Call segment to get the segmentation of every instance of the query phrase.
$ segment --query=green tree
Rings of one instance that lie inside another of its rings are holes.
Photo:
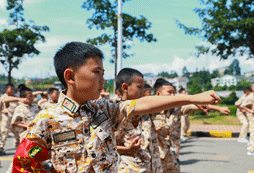
[[[193,10],[199,15],[202,22],[202,27],[198,28],[188,27],[177,20],[178,26],[184,30],[186,34],[193,35],[197,35],[201,36],[205,40],[213,45],[210,47],[206,47],[202,45],[196,47],[198,51],[198,55],[203,54],[210,52],[215,55],[219,56],[223,59],[227,59],[231,55],[235,56],[238,52],[241,55],[248,53],[250,57],[253,57],[254,51],[254,15],[253,0],[201,0],[202,4],[205,5],[205,8],[197,8]]]
[[[218,70],[214,70],[211,75],[211,78],[215,78],[220,77],[220,74]]]
[[[228,87],[228,91],[229,90],[231,91],[236,90],[236,86],[232,85]]]
[[[226,84],[225,85],[221,87],[222,91],[226,91],[228,88]]]
[[[201,77],[191,77],[188,82],[187,85],[189,95],[190,94],[194,94],[201,93],[202,91]]]
[[[88,39],[87,42],[94,45],[103,45],[107,44],[114,48],[111,50],[112,55],[112,59],[110,61],[115,64],[115,78],[117,74],[117,33],[118,35],[117,26],[117,18],[118,20],[117,12],[118,8],[117,7],[117,0],[86,0],[82,7],[88,10],[95,10],[91,18],[87,19],[87,22],[89,29],[96,27],[96,29],[100,29],[102,30],[109,29],[113,32],[109,34],[105,33],[95,38]],[[146,30],[150,29],[152,24],[148,20],[148,19],[141,15],[140,18],[135,17],[130,15],[126,13],[122,13],[123,23],[123,59],[133,55],[128,54],[125,50],[131,48],[127,41],[131,41],[135,38],[139,39],[141,42],[145,41],[150,42],[157,41],[152,34],[148,34]],[[127,0],[123,0],[124,3]]]
[[[26,23],[23,14],[24,9],[23,6],[23,0],[7,0],[7,10],[11,11],[9,15],[9,25],[14,25],[17,27],[14,29],[4,29],[0,34],[0,61],[3,65],[8,74],[8,82],[11,83],[11,73],[14,68],[18,69],[18,66],[21,62],[24,55],[28,55],[31,57],[40,53],[40,51],[33,46],[39,41],[45,42],[45,37],[40,33],[43,31],[49,31],[49,28],[46,26],[39,26],[35,25],[33,21],[29,20],[32,25]]]
[[[212,82],[207,82],[204,87],[204,90],[207,91],[214,89],[213,88],[212,84],[210,83]]]
[[[229,67],[230,74],[235,75],[241,75],[241,69],[239,65],[239,60],[236,59],[235,58]]]
[[[163,71],[162,72],[158,74],[158,76],[163,77],[169,78],[173,78],[178,77],[178,76],[177,72],[173,71],[172,70],[171,74],[167,73],[169,72]]]
[[[245,88],[250,86],[251,84],[251,82],[248,82],[244,77],[242,80],[238,82],[236,86],[236,90],[243,90]]]
[[[186,66],[184,66],[184,68],[182,70],[183,77],[185,77],[189,78],[190,74],[188,71]]]
[[[216,91],[222,91],[222,88],[217,84],[213,89]]]

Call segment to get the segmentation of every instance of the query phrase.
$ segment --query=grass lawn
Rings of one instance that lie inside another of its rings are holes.
[[[224,106],[228,106],[231,111],[232,112],[228,115],[225,115],[221,114],[218,112],[210,112],[208,113],[210,114],[206,115],[199,111],[195,112],[194,115],[189,115],[191,125],[206,125],[204,124],[211,125],[241,125],[236,115],[236,107],[233,105],[222,105]]]

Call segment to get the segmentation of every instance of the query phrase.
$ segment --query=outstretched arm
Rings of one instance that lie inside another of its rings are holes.
[[[215,104],[219,103],[221,99],[220,98],[216,93],[215,91],[210,91],[199,94],[193,95],[189,95],[169,96],[149,96],[141,98],[136,100],[136,105],[133,114],[136,115],[141,115],[149,113],[153,113],[181,106],[189,104],[197,104],[201,105],[206,104]]]
[[[208,105],[208,110],[214,110],[226,115],[227,115],[231,112],[228,107],[222,106]]]

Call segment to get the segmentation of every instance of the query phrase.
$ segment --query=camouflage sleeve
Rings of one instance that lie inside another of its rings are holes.
[[[242,108],[250,106],[252,106],[254,102],[254,98],[253,95],[250,95],[246,97],[240,106]]]
[[[51,135],[50,131],[53,122],[50,123],[49,121],[51,121],[48,119],[55,117],[52,115],[50,115],[50,113],[46,111],[40,111],[37,116],[34,120],[29,123],[28,128],[28,133],[26,137],[28,139],[48,149],[52,148],[51,147]]]
[[[23,119],[23,115],[22,117],[23,113],[22,109],[19,108],[21,107],[19,107],[15,108],[15,109],[11,122],[12,125],[21,123]]]
[[[185,105],[181,107],[181,113],[184,114],[190,114],[188,113],[192,110],[195,110],[196,106],[193,104],[188,104],[190,105]]]
[[[136,102],[136,100],[127,100],[129,101],[112,102],[108,101],[108,112],[110,117],[112,121],[114,126],[117,127],[122,123],[126,123],[130,121],[132,121],[133,116],[133,112],[135,108]]]
[[[235,102],[235,106],[239,106],[243,103],[244,99],[245,98],[241,97]]]

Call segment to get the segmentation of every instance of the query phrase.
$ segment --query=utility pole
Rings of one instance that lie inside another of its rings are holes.
[[[118,73],[122,68],[122,0],[118,0],[118,33],[117,48],[118,50],[117,51],[118,63],[117,67],[118,65],[117,69]]]

